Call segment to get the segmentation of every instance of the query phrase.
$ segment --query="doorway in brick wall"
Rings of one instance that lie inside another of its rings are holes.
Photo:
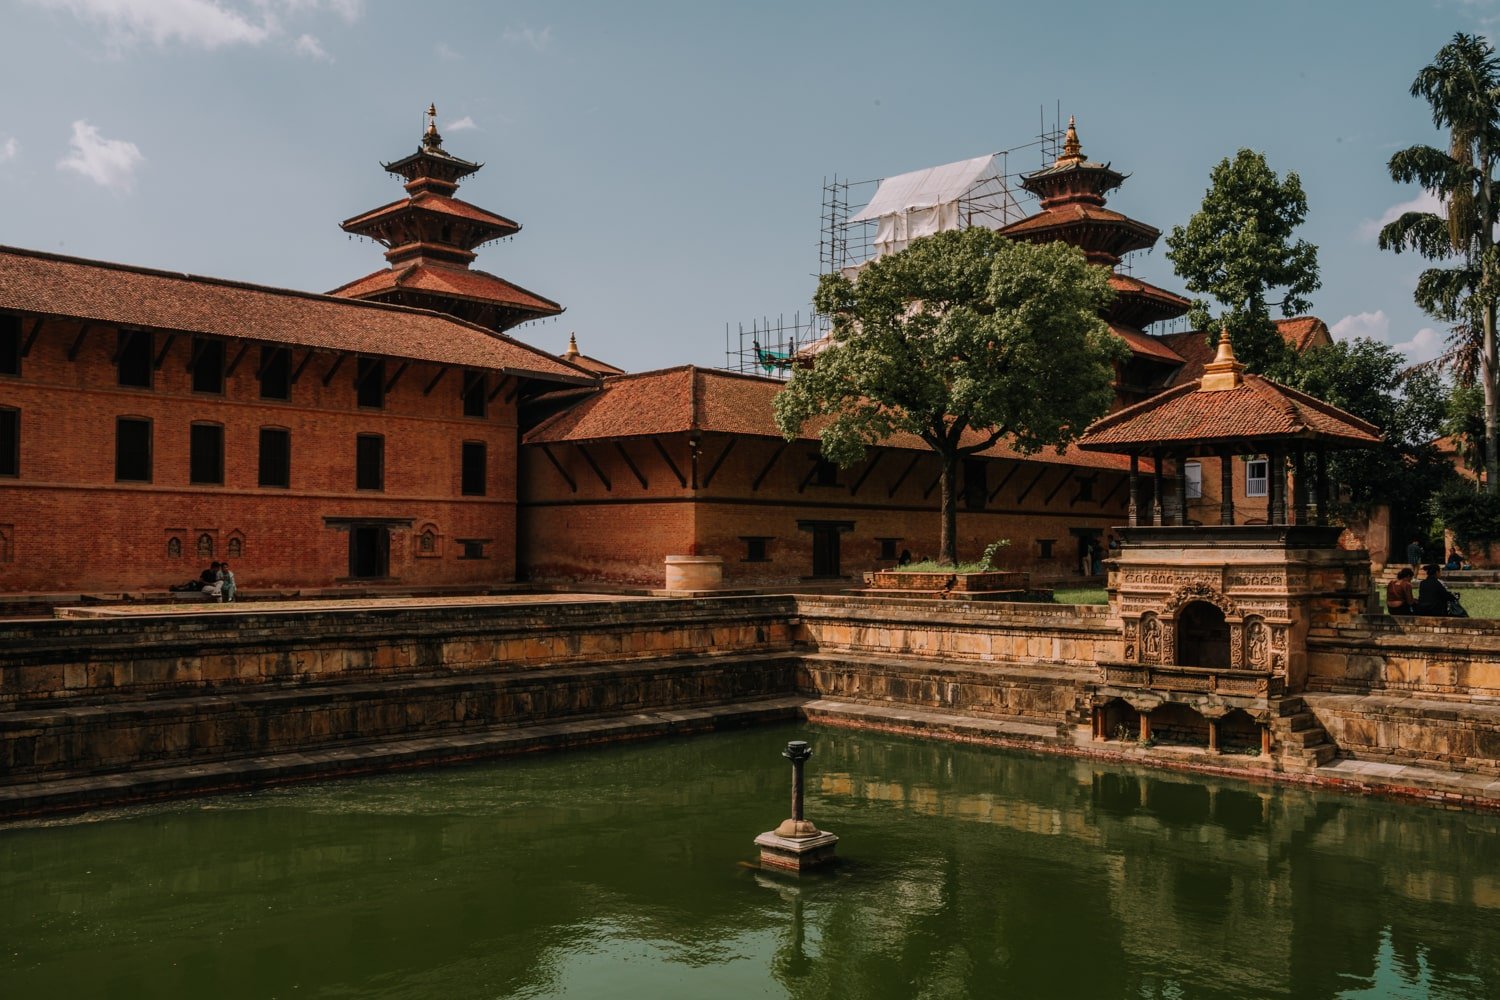
[[[841,535],[853,529],[853,522],[843,521],[798,521],[798,529],[812,533],[812,557],[811,578],[831,579],[841,577]]]
[[[353,525],[349,532],[349,575],[355,578],[383,578],[389,576],[390,529],[382,525]]]

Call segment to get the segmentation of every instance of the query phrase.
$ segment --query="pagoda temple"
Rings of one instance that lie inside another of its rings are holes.
[[[1187,299],[1116,270],[1127,252],[1152,248],[1161,235],[1158,229],[1106,208],[1106,195],[1119,187],[1129,176],[1113,170],[1110,164],[1088,161],[1083,154],[1074,118],[1070,117],[1062,153],[1052,166],[1023,176],[1021,185],[1040,199],[1041,211],[999,230],[1008,237],[1038,243],[1061,241],[1081,249],[1089,261],[1110,270],[1110,282],[1117,295],[1104,316],[1113,331],[1131,347],[1132,358],[1120,368],[1117,389],[1123,403],[1137,402],[1163,389],[1183,363],[1183,358],[1160,340],[1143,332],[1150,324],[1183,316],[1192,305]]]
[[[464,160],[445,151],[437,128],[435,106],[428,106],[428,124],[416,152],[383,166],[386,170],[403,178],[407,197],[341,222],[344,231],[369,238],[387,247],[385,256],[390,266],[333,290],[332,295],[400,304],[443,312],[502,333],[520,323],[561,313],[563,306],[497,276],[471,267],[479,246],[520,232],[519,223],[454,197],[460,181],[482,168],[482,164]]]

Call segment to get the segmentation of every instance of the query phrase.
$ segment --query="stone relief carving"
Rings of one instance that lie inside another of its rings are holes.
[[[1230,667],[1236,669],[1241,669],[1244,665],[1244,626],[1237,623],[1231,625],[1229,630],[1230,634]]]
[[[1149,613],[1142,617],[1140,625],[1140,652],[1142,662],[1151,663],[1161,663],[1163,652],[1163,630],[1161,620],[1154,614]]]
[[[1164,610],[1172,615],[1189,602],[1200,600],[1216,605],[1227,617],[1239,617],[1240,611],[1236,604],[1211,585],[1200,580],[1178,588],[1165,602]]]
[[[1250,667],[1256,669],[1266,669],[1270,661],[1270,640],[1269,631],[1264,621],[1257,617],[1248,618],[1245,627],[1246,637],[1245,645],[1247,661]]]

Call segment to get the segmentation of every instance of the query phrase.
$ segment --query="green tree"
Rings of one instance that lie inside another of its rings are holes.
[[[1454,475],[1433,444],[1442,432],[1446,415],[1445,392],[1436,374],[1427,368],[1408,368],[1406,357],[1392,346],[1364,337],[1351,341],[1339,341],[1298,354],[1289,352],[1287,360],[1269,375],[1382,428],[1382,444],[1376,448],[1335,452],[1329,459],[1330,479],[1345,489],[1352,505],[1390,504],[1399,530],[1426,532],[1430,498]]]
[[[1500,284],[1500,248],[1494,236],[1500,213],[1496,198],[1494,172],[1500,148],[1500,63],[1491,44],[1481,37],[1459,33],[1439,51],[1434,61],[1419,72],[1410,93],[1429,102],[1435,127],[1450,131],[1447,151],[1422,144],[1398,151],[1388,163],[1392,178],[1400,183],[1415,183],[1438,196],[1447,204],[1443,213],[1408,212],[1381,229],[1379,246],[1397,252],[1412,251],[1431,260],[1452,260],[1452,265],[1430,267],[1419,276],[1414,295],[1417,304],[1435,318],[1457,324],[1461,368],[1477,369],[1484,400],[1486,490],[1500,492],[1500,449],[1500,389],[1497,385],[1496,302]]]
[[[1014,242],[980,227],[915,239],[905,251],[873,261],[852,281],[840,274],[824,275],[816,292],[815,308],[832,319],[831,343],[810,368],[797,369],[774,403],[777,426],[790,441],[810,422],[818,426],[823,456],[844,467],[859,461],[868,446],[903,432],[919,436],[941,459],[941,563],[956,564],[956,472],[960,459],[986,449],[1005,436],[1024,454],[1052,445],[1061,450],[1107,409],[1113,398],[1113,363],[1129,353],[1099,317],[1111,298],[1107,270],[1088,264],[1081,252],[1059,243],[1043,246]]]
[[[1212,315],[1208,301],[1197,299],[1188,320],[1215,340],[1220,330],[1228,329],[1237,357],[1253,371],[1263,372],[1283,361],[1290,350],[1276,327],[1272,308],[1289,318],[1310,308],[1307,296],[1321,285],[1315,244],[1293,238],[1294,231],[1305,219],[1309,207],[1297,173],[1289,172],[1283,181],[1270,169],[1263,154],[1242,148],[1233,159],[1224,159],[1214,169],[1200,209],[1185,226],[1175,226],[1167,238],[1168,257],[1190,291],[1211,297],[1224,308],[1218,316]]]

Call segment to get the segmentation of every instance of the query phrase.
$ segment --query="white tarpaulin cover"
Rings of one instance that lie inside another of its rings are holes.
[[[876,243],[877,257],[905,248],[910,240],[970,224],[987,225],[986,221],[961,218],[959,202],[981,187],[991,200],[996,194],[1010,206],[1016,206],[1000,180],[989,174],[994,154],[911,172],[882,180],[869,204],[851,218],[851,223],[879,219]]]

